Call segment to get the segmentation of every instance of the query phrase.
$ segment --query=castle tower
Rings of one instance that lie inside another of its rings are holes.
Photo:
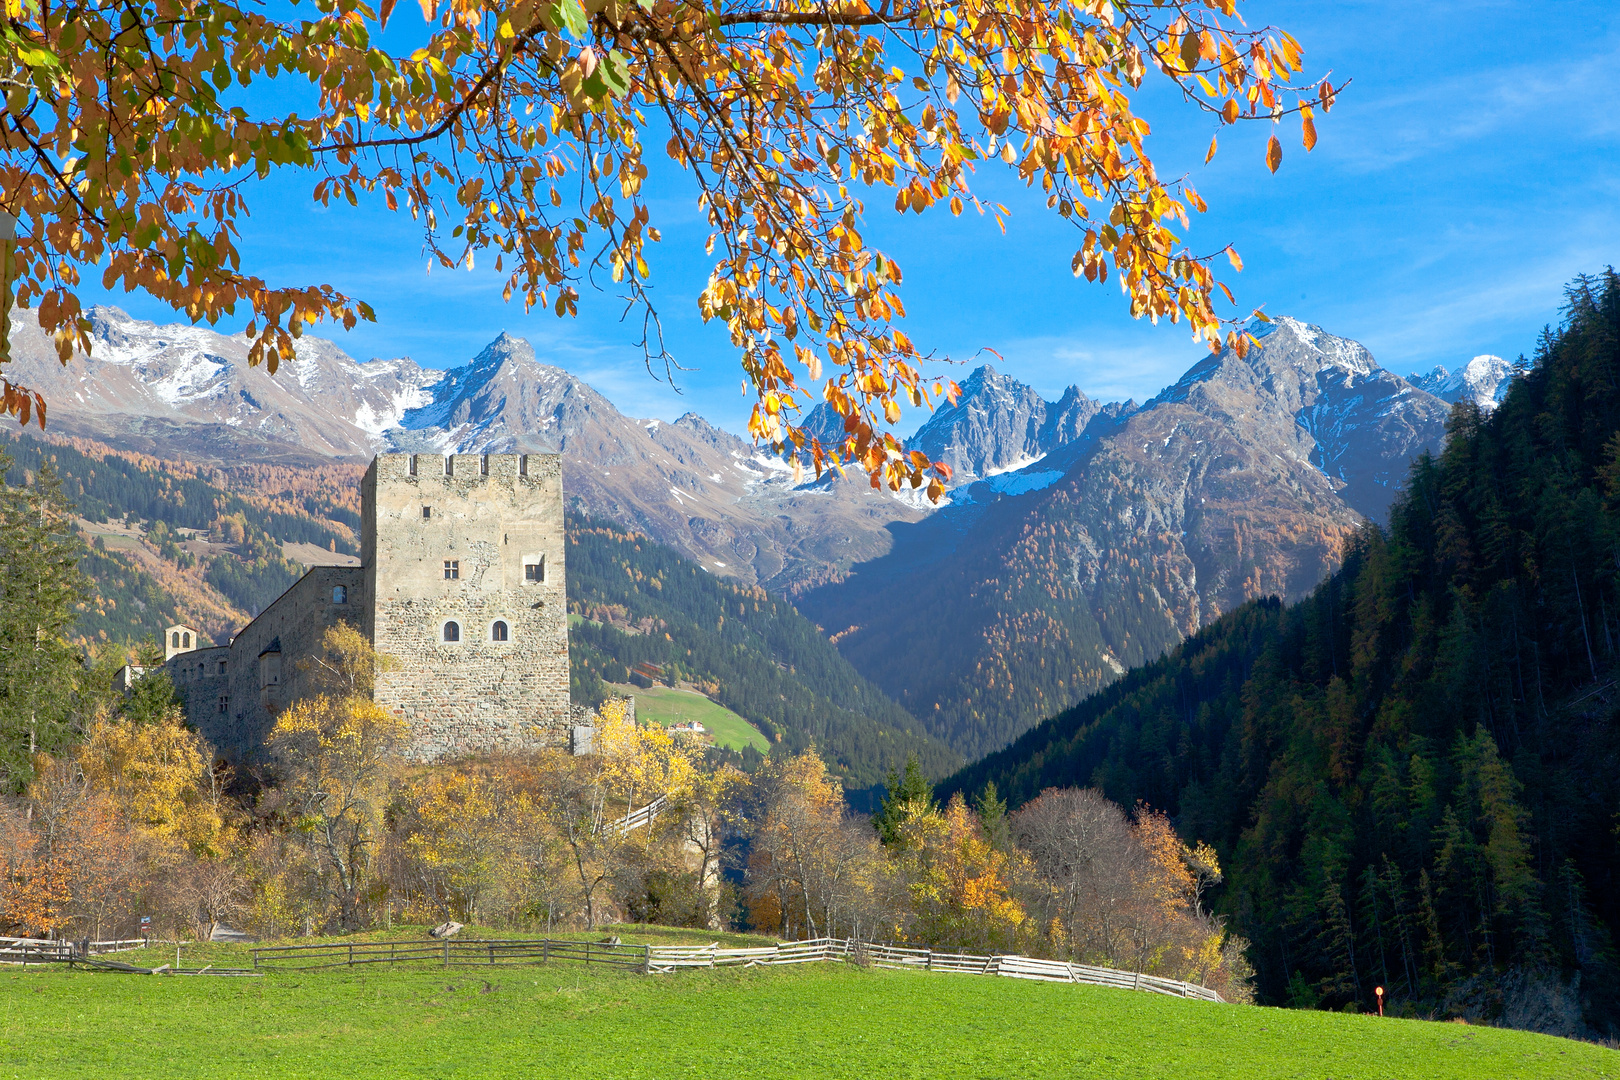
[[[412,757],[429,759],[490,749],[566,742],[569,711],[569,675],[560,458],[554,455],[390,455],[377,456],[363,479],[361,628],[379,652],[391,654],[400,662],[395,671],[379,676],[375,700],[412,724]]]

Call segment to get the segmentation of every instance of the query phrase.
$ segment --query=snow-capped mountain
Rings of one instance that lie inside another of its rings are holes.
[[[1035,389],[986,365],[975,369],[961,385],[961,393],[955,403],[941,405],[906,444],[951,466],[953,487],[1020,470],[1038,463],[1051,452],[1081,437],[1104,408],[1071,385],[1057,402],[1046,402]]]
[[[1380,367],[1364,347],[1287,317],[1267,328],[1245,358],[1228,350],[1204,359],[1147,404],[1055,450],[1029,466],[954,490],[949,506],[916,525],[897,527],[895,552],[838,585],[808,594],[801,605],[820,624],[839,633],[840,650],[938,735],[969,756],[992,750],[1039,719],[1066,707],[1133,666],[1147,662],[1223,612],[1260,596],[1300,597],[1337,566],[1343,542],[1364,519],[1382,517],[1413,456],[1441,445],[1448,405]],[[1003,425],[1015,451],[1032,426]]]
[[[1484,354],[1475,357],[1455,372],[1450,372],[1443,366],[1436,366],[1428,374],[1411,376],[1410,382],[1448,402],[1455,402],[1466,398],[1475,402],[1481,410],[1488,413],[1496,407],[1506,395],[1512,379],[1512,365],[1499,356]]]
[[[355,362],[332,342],[307,335],[298,340],[296,358],[274,374],[247,364],[248,341],[191,326],[157,326],[108,307],[92,310],[93,352],[60,366],[50,342],[26,310],[14,314],[12,378],[47,395],[51,430],[157,455],[228,464],[243,460],[297,463],[364,462],[377,452],[558,452],[564,456],[564,485],[570,505],[647,532],[718,573],[787,589],[824,581],[889,550],[889,525],[922,517],[922,511],[852,481],[801,486],[783,461],[689,413],[673,423],[627,417],[580,378],[538,360],[527,341],[503,333],[462,368],[427,370],[406,359]]]

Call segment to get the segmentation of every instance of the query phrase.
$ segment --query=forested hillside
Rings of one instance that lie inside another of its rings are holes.
[[[880,785],[889,769],[903,767],[908,754],[915,754],[926,772],[939,776],[959,764],[962,758],[921,731],[914,718],[859,674],[794,606],[757,588],[717,578],[669,549],[611,524],[570,517],[567,574],[570,610],[591,620],[577,623],[569,634],[576,703],[601,699],[601,680],[624,682],[638,663],[659,664],[671,677],[703,685],[715,700],[756,724],[785,750],[796,753],[813,745],[850,789]]]
[[[0,450],[13,460],[6,482],[20,485],[48,463],[61,479],[63,497],[86,524],[86,554],[79,567],[92,580],[92,593],[80,607],[74,633],[83,639],[121,641],[154,636],[167,624],[184,618],[215,638],[231,633],[283,592],[304,570],[283,554],[282,543],[305,544],[339,553],[354,555],[359,527],[357,469],[349,465],[312,469],[246,465],[226,470],[126,453],[83,440],[44,441],[0,435]]]
[[[1184,837],[1214,843],[1228,874],[1218,904],[1250,941],[1262,997],[1278,1004],[1366,1007],[1374,984],[1389,987],[1398,1008],[1486,1017],[1524,1026],[1612,1033],[1620,1021],[1620,978],[1613,936],[1620,922],[1620,483],[1620,281],[1612,272],[1571,285],[1563,326],[1543,333],[1535,357],[1488,420],[1471,401],[1456,405],[1444,454],[1418,460],[1385,528],[1365,527],[1348,545],[1342,570],[1295,607],[1260,601],[1231,613],[1180,647],[946,781],[942,791],[980,791],[989,780],[1015,804],[1052,785],[1094,784],[1126,805],[1141,800],[1171,813]]]

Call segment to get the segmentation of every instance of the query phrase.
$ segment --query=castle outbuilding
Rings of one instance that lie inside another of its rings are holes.
[[[315,566],[223,646],[199,648],[196,629],[178,624],[164,631],[165,663],[192,724],[227,758],[251,757],[263,746],[279,710],[308,690],[308,663],[326,630],[339,621],[356,625],[377,651],[395,656],[399,664],[376,679],[375,700],[410,723],[409,757],[426,760],[492,750],[568,744],[570,712],[561,465],[558,455],[388,455],[375,457],[363,480],[360,566]]]

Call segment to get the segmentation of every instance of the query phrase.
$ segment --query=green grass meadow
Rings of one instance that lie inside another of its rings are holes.
[[[1481,1027],[1191,1002],[1141,993],[1001,978],[872,970],[837,964],[699,971],[652,977],[576,965],[523,967],[386,967],[276,972],[261,978],[161,977],[46,968],[0,970],[0,1080],[7,1078],[294,1078],[318,1080],[497,1078],[840,1078],[1307,1078],[1311,1080],[1620,1078],[1620,1052],[1550,1037]],[[184,966],[244,963],[245,948],[193,945],[184,951]],[[171,947],[153,950],[145,962],[173,961]]]
[[[769,753],[770,742],[762,732],[740,715],[695,692],[659,685],[643,688],[628,685],[608,684],[615,692],[635,697],[637,719],[667,727],[680,722],[695,720],[704,725],[718,745],[739,751],[746,745],[752,745],[761,753]]]

